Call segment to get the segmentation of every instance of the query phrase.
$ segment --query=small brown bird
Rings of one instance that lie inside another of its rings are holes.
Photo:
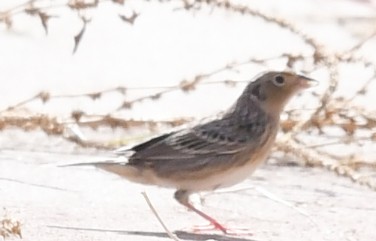
[[[131,181],[145,184],[176,188],[175,199],[180,203],[210,222],[216,228],[226,234],[230,231],[211,217],[193,206],[189,201],[189,195],[196,192],[213,190],[237,184],[247,178],[266,158],[274,142],[278,130],[280,115],[289,99],[301,90],[310,87],[315,81],[309,78],[289,72],[266,72],[248,85],[236,102],[221,118],[197,125],[193,127],[163,134],[119,153],[124,156],[128,152],[133,152],[129,157],[127,162],[108,162],[73,164],[74,165],[93,165],[99,168],[119,175]]]

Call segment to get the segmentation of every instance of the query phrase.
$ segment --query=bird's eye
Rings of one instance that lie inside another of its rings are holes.
[[[283,86],[285,84],[285,80],[283,76],[279,75],[278,75],[274,77],[273,82],[276,86]]]

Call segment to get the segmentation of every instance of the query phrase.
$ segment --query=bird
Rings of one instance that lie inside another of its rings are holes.
[[[194,193],[205,191],[212,191],[234,185],[244,180],[249,176],[266,160],[275,140],[279,127],[280,116],[289,100],[299,92],[314,85],[317,81],[302,75],[287,71],[269,71],[261,74],[248,84],[233,105],[219,117],[193,126],[167,132],[127,149],[120,150],[117,155],[124,156],[128,155],[128,160],[70,164],[75,166],[90,165],[118,175],[133,182],[176,189],[174,197],[181,204],[210,222],[214,229],[221,231],[225,234],[230,234],[230,230],[222,224],[190,203],[189,196]]]

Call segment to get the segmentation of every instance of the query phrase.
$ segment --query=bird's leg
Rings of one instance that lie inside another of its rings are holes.
[[[213,218],[200,210],[196,208],[191,204],[189,202],[189,195],[192,194],[188,191],[184,190],[179,190],[175,192],[175,199],[181,204],[185,206],[189,209],[193,211],[202,217],[210,222],[214,227],[214,228],[219,230],[226,234],[228,233],[228,230],[226,228]]]
[[[227,234],[227,228],[226,228],[216,220],[207,214],[199,210],[192,205],[193,204],[188,203],[187,205],[183,205],[185,206],[189,209],[193,211],[202,217],[210,222],[214,227],[214,229],[217,229],[221,231],[225,234]],[[198,229],[200,229],[199,227]],[[209,229],[210,231],[210,228]]]
[[[189,202],[189,195],[192,193],[186,190],[179,190],[175,192],[175,199],[181,204],[188,208],[188,209],[193,211],[205,219],[210,222],[210,225],[204,227],[200,226],[194,228],[194,231],[202,231],[219,230],[225,234],[234,235],[252,235],[252,234],[248,228],[228,228],[221,224],[216,220],[207,214],[203,212],[195,207],[190,203]]]

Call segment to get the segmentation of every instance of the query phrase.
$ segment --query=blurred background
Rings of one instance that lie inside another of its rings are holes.
[[[169,1],[123,0],[1,0],[0,5],[0,154],[0,160],[32,153],[87,154],[104,155],[114,148],[134,143],[167,130],[217,114],[231,106],[247,83],[264,71],[273,70],[289,70],[304,74],[319,81],[319,85],[303,93],[291,102],[282,117],[281,131],[270,163],[318,167],[340,175],[371,190],[376,190],[376,13],[376,0],[269,0],[265,1],[247,0],[173,0]]]

